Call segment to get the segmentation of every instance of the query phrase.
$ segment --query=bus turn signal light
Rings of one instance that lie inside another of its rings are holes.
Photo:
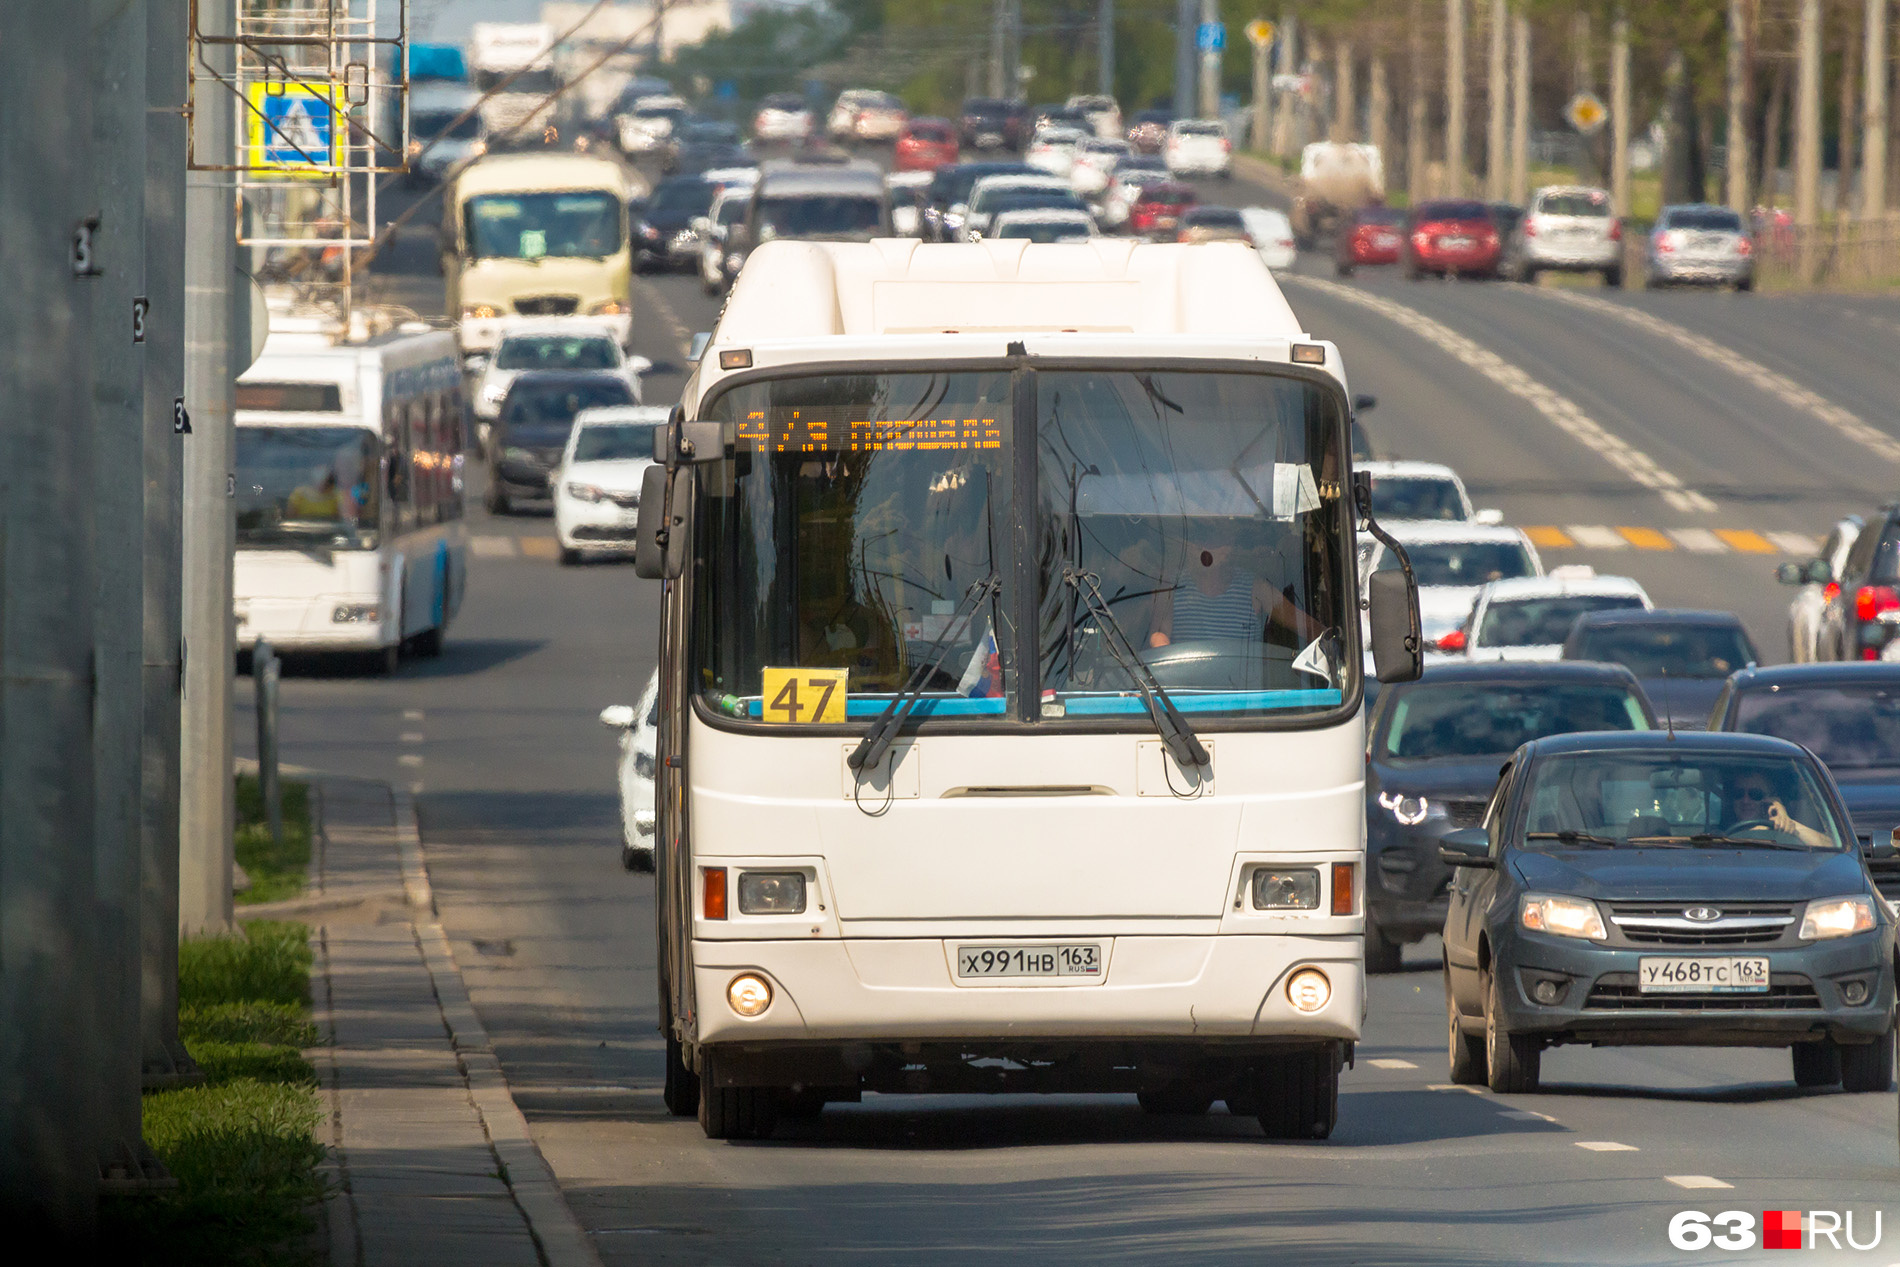
[[[723,867],[701,867],[703,895],[703,918],[710,920],[727,920],[727,869]]]
[[[1331,913],[1335,916],[1351,916],[1355,909],[1355,866],[1351,863],[1333,863],[1332,868]]]

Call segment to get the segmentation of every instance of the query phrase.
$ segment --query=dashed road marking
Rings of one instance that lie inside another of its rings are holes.
[[[420,722],[425,719],[425,714],[424,710],[418,709],[405,709],[402,713],[402,720],[407,721]]]
[[[1562,526],[1534,525],[1522,528],[1534,545],[1543,550],[1583,549],[1615,552],[1632,548],[1654,551],[1682,550],[1700,554],[1788,554],[1811,558],[1820,547],[1815,537],[1793,532],[1761,532],[1750,529],[1665,528],[1575,524]]]
[[[1407,1060],[1395,1058],[1378,1058],[1367,1061],[1370,1065],[1376,1068],[1392,1070],[1405,1069],[1414,1069],[1419,1068],[1415,1063]]]
[[[1632,545],[1639,549],[1650,550],[1671,550],[1675,548],[1674,543],[1670,538],[1654,529],[1643,527],[1620,526],[1615,530]]]
[[[1485,1089],[1476,1086],[1455,1084],[1428,1084],[1426,1090],[1444,1092],[1462,1092],[1477,1096],[1485,1096],[1487,1093]]]
[[[1738,552],[1771,554],[1776,552],[1775,546],[1760,534],[1749,530],[1725,530],[1717,529],[1717,534],[1725,543]]]
[[[1684,1189],[1731,1189],[1734,1185],[1706,1175],[1668,1175],[1663,1178],[1669,1183]]]
[[[1553,1116],[1535,1111],[1518,1109],[1503,1111],[1500,1115],[1508,1119],[1523,1121],[1540,1121],[1548,1123],[1557,1123],[1557,1119]]]
[[[1576,1141],[1574,1146],[1594,1152],[1612,1152],[1641,1151],[1635,1146],[1613,1141]]]
[[[514,557],[517,553],[516,539],[510,536],[490,535],[474,535],[469,540],[469,550],[477,558],[488,558]]]
[[[1612,528],[1600,525],[1570,525],[1567,530],[1570,536],[1583,548],[1605,550],[1619,550],[1627,548],[1629,542]]]
[[[1730,347],[1637,308],[1564,289],[1535,288],[1535,293],[1551,299],[1614,317],[1674,343],[1739,376],[1794,409],[1799,410],[1879,456],[1900,463],[1900,440],[1879,430],[1857,415]]]
[[[1322,279],[1286,274],[1283,279],[1371,310],[1413,331],[1531,406],[1557,428],[1591,450],[1638,485],[1657,493],[1673,509],[1684,512],[1715,511],[1715,503],[1660,466],[1652,457],[1605,429],[1576,403],[1487,348],[1410,307],[1358,289]]]
[[[425,737],[422,733],[416,732],[404,732],[399,737],[399,741],[406,744],[419,744],[425,742]]]
[[[424,760],[421,755],[413,753],[403,753],[398,758],[399,764],[408,767],[416,767],[422,765]]]
[[[1804,534],[1785,532],[1769,532],[1764,535],[1785,552],[1798,555],[1813,556],[1819,554],[1820,542],[1817,538]]]
[[[1669,530],[1669,535],[1684,549],[1697,553],[1725,553],[1728,547],[1711,531],[1701,528],[1679,528]]]
[[[523,556],[543,559],[555,559],[558,554],[558,544],[553,537],[525,537],[519,539],[519,548]]]
[[[1574,547],[1575,541],[1562,529],[1552,526],[1531,526],[1523,529],[1534,545],[1543,548],[1554,548],[1561,549]]]

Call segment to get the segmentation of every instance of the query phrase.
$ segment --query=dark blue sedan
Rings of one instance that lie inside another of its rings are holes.
[[[1542,1050],[1560,1044],[1784,1047],[1791,1049],[1796,1083],[1876,1092],[1890,1086],[1894,1057],[1894,921],[1879,897],[1832,779],[1811,752],[1784,740],[1754,735],[1655,732],[1570,734],[1525,744],[1505,767],[1481,827],[1450,834],[1441,849],[1456,868],[1444,930],[1450,1076],[1455,1083],[1487,1083],[1500,1093],[1536,1090]]]

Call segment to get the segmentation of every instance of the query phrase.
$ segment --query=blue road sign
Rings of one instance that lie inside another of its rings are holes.
[[[1224,52],[1226,32],[1224,24],[1219,22],[1200,23],[1197,29],[1197,48],[1203,52]]]
[[[263,95],[259,103],[265,117],[261,140],[262,158],[266,164],[289,166],[327,165],[332,161],[334,116],[331,101],[311,93],[291,91],[278,96]]]

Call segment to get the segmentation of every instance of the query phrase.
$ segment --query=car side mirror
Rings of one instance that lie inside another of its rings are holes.
[[[1472,517],[1472,522],[1477,525],[1490,526],[1501,525],[1504,521],[1503,510],[1496,508],[1485,508],[1475,511]]]
[[[1417,590],[1402,570],[1374,572],[1368,581],[1369,620],[1375,676],[1382,685],[1414,681],[1423,673],[1422,635]]]
[[[1376,408],[1378,402],[1376,396],[1369,394],[1358,394],[1353,397],[1352,406],[1354,414],[1358,414],[1370,411]]]
[[[1791,586],[1803,584],[1806,580],[1806,566],[1793,562],[1784,562],[1777,567],[1775,575],[1778,583]]]
[[[632,705],[611,705],[602,709],[599,715],[599,720],[602,725],[612,729],[627,730],[632,729],[635,724],[635,713]]]
[[[1832,567],[1829,561],[1825,559],[1815,559],[1808,564],[1806,570],[1806,577],[1810,583],[1823,585],[1831,583],[1835,580]]]
[[[636,355],[628,357],[627,364],[628,371],[635,375],[643,374],[653,369],[653,362],[648,358]]]
[[[643,579],[675,580],[683,571],[686,514],[690,501],[693,477],[690,467],[668,467],[656,464],[643,472],[635,540],[634,566],[636,575]]]
[[[1490,844],[1487,832],[1482,828],[1473,827],[1454,830],[1441,838],[1439,851],[1441,862],[1454,867],[1469,867],[1481,869],[1496,869],[1496,859],[1490,855]]]
[[[704,234],[711,228],[712,222],[705,216],[692,217],[689,223],[694,232]]]

